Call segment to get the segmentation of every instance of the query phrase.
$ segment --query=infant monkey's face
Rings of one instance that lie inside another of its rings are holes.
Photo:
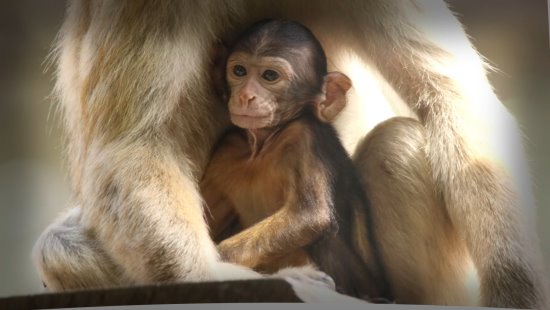
[[[258,129],[277,126],[284,119],[288,109],[285,99],[294,74],[291,64],[286,60],[280,57],[261,57],[242,52],[236,52],[229,56],[227,63],[227,79],[231,95],[229,101],[229,110],[233,124],[244,129]],[[296,110],[297,104],[292,110]]]

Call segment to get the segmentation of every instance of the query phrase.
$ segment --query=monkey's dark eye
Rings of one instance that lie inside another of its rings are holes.
[[[262,77],[264,79],[271,82],[276,80],[279,78],[279,74],[276,72],[272,70],[267,70],[263,72]]]
[[[246,69],[243,66],[239,65],[235,65],[233,68],[233,74],[236,76],[241,77],[246,75],[247,73]]]

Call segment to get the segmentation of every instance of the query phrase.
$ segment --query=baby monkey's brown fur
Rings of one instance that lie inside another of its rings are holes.
[[[221,242],[217,247],[223,259],[266,272],[273,272],[288,266],[298,266],[312,263],[332,277],[339,292],[370,299],[377,297],[392,298],[370,223],[371,217],[367,199],[353,166],[333,127],[328,124],[344,107],[351,82],[344,74],[337,72],[326,73],[326,58],[320,45],[311,32],[299,24],[282,20],[271,20],[258,23],[242,36],[232,50],[227,62],[227,79],[230,92],[229,107],[232,122],[239,127],[231,130],[222,137],[215,149],[201,185],[204,198],[211,212],[209,220],[214,238],[219,240],[231,234],[231,223],[238,222],[243,230]]]

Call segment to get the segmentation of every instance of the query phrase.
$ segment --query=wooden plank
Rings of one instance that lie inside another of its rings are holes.
[[[257,280],[249,280],[218,282],[185,283],[104,289],[75,291],[62,293],[52,293],[23,296],[17,296],[0,299],[0,309],[45,309],[75,307],[132,305],[163,304],[202,303],[237,303],[282,302],[290,303],[303,302],[297,296],[290,284],[280,279],[261,279]]]

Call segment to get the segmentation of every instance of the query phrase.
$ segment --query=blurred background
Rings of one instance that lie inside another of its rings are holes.
[[[46,71],[45,62],[52,43],[63,20],[65,0],[22,0],[18,1],[0,0],[0,297],[18,294],[27,294],[41,291],[41,285],[30,259],[30,252],[35,241],[43,230],[69,203],[70,194],[66,167],[63,161],[63,143],[61,123],[54,106],[48,97],[53,87],[53,69]],[[550,269],[550,165],[550,74],[550,58],[547,0],[454,0],[449,1],[463,23],[474,44],[489,62],[501,71],[490,73],[490,78],[499,97],[514,114],[524,130],[539,202],[538,217],[538,228],[547,268]]]

